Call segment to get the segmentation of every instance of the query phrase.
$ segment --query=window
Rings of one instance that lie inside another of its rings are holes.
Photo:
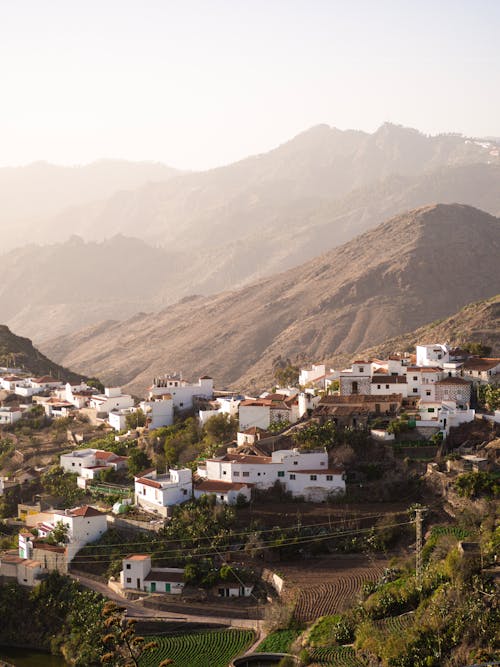
[[[187,490],[185,489],[181,490],[183,491],[183,495],[187,495]]]
[[[413,380],[416,381],[418,380],[418,377],[417,376],[413,376]]]
[[[364,367],[360,366],[359,368],[359,372],[362,373],[364,372]]]
[[[413,388],[413,393],[418,393],[418,388]]]
[[[261,472],[259,472],[258,471],[257,476],[261,476]]]
[[[296,475],[294,474],[290,474],[289,478],[291,479],[289,480],[294,480],[296,479]]]
[[[428,412],[430,413],[434,413],[435,411],[435,409],[433,408],[428,408]]]
[[[381,385],[379,383],[377,386],[377,389],[381,389]]]
[[[126,569],[131,569],[131,567],[130,563],[127,563],[126,565]]]
[[[389,389],[389,384],[386,384],[385,387],[387,389]]]
[[[426,391],[426,396],[431,396],[431,391]]]
[[[131,578],[129,577],[127,577],[126,580],[127,583],[131,583]]]
[[[327,481],[333,481],[333,475],[327,475],[326,478]]]
[[[73,468],[75,465],[75,464],[73,461],[72,464]]]
[[[247,471],[248,472],[243,472],[242,475],[244,477],[249,477],[249,472]]]
[[[278,477],[284,477],[285,474],[284,471],[278,471]]]
[[[234,471],[233,474],[235,476],[240,476],[240,472],[238,471]]]
[[[310,480],[312,481],[316,481],[317,479],[317,475],[310,475]]]
[[[293,463],[294,465],[298,465],[298,461],[294,461]]]
[[[223,475],[226,475],[227,473],[227,471],[225,470],[223,470]]]

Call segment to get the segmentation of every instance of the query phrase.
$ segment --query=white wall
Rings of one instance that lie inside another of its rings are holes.
[[[239,409],[239,428],[243,431],[254,426],[262,429],[267,430],[271,422],[271,413],[270,406],[266,405],[246,405],[240,404]]]

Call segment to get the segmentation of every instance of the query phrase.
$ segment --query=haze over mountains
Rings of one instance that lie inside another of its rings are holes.
[[[306,261],[407,210],[434,202],[471,204],[495,215],[500,215],[500,149],[494,141],[470,140],[458,135],[426,136],[414,130],[386,124],[373,134],[316,126],[268,153],[205,172],[176,174],[162,165],[152,165],[146,184],[121,185],[119,191],[99,199],[94,190],[90,201],[59,212],[51,218],[38,216],[35,233],[24,233],[24,241],[39,238],[54,240],[53,246],[17,248],[1,257],[0,267],[0,310],[3,322],[38,342],[111,318],[123,319],[138,311],[154,311],[192,294],[210,295],[225,290],[237,288]],[[69,237],[78,233],[87,243]]]
[[[337,353],[354,352],[453,313],[470,302],[500,293],[500,219],[473,208],[461,205],[433,205],[400,215],[349,242],[298,267],[238,290],[213,296],[187,299],[158,313],[137,316],[124,322],[108,322],[75,334],[50,341],[42,348],[49,356],[78,372],[101,375],[106,381],[124,384],[131,390],[141,393],[155,375],[173,369],[183,369],[188,374],[208,373],[215,377],[219,386],[230,385],[249,389],[269,382],[273,363],[278,357],[327,359]]]

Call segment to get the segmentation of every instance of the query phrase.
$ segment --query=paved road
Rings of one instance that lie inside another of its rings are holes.
[[[105,584],[79,574],[75,575],[70,573],[69,576],[87,588],[91,589],[116,602],[127,609],[127,616],[132,618],[145,619],[166,620],[179,622],[224,625],[241,628],[247,628],[252,629],[259,633],[262,628],[262,621],[250,619],[238,619],[226,617],[217,617],[186,614],[180,614],[146,608],[136,601],[127,600],[111,589]]]

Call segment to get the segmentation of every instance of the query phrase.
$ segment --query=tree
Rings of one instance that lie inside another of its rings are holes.
[[[104,625],[107,632],[102,638],[106,651],[101,658],[101,664],[111,665],[113,667],[140,667],[140,657],[158,649],[158,642],[146,642],[144,638],[136,635],[135,630],[135,620],[125,618],[125,608],[117,606],[114,602],[107,602],[103,608],[102,615],[104,619]],[[159,663],[159,667],[164,667],[174,663],[170,658]]]
[[[55,465],[50,468],[47,472],[43,474],[41,480],[42,486],[48,493],[61,499],[65,507],[71,507],[76,505],[83,497],[83,493],[76,483],[76,474],[66,472],[62,467]]]
[[[281,387],[296,386],[298,383],[300,370],[297,366],[293,365],[289,359],[284,360],[280,357],[275,362],[273,366],[273,374],[276,381]]]
[[[58,521],[54,529],[50,534],[48,538],[48,541],[54,544],[63,544],[68,542],[68,538],[69,526],[61,521]]]
[[[214,415],[208,419],[204,426],[204,431],[206,439],[208,439],[208,444],[217,443],[224,443],[229,441],[235,437],[237,431],[238,423],[237,419],[226,414],[217,414],[219,415]]]
[[[141,449],[137,448],[129,452],[128,459],[128,467],[129,473],[133,476],[150,467],[152,462],[148,457],[146,453]]]
[[[89,386],[94,388],[102,394],[103,393],[105,388],[103,384],[98,378],[94,377],[87,380],[86,379],[86,384]]]
[[[127,425],[128,429],[133,429],[146,426],[146,415],[142,409],[138,407],[138,409],[131,413],[127,415],[125,420]]]

